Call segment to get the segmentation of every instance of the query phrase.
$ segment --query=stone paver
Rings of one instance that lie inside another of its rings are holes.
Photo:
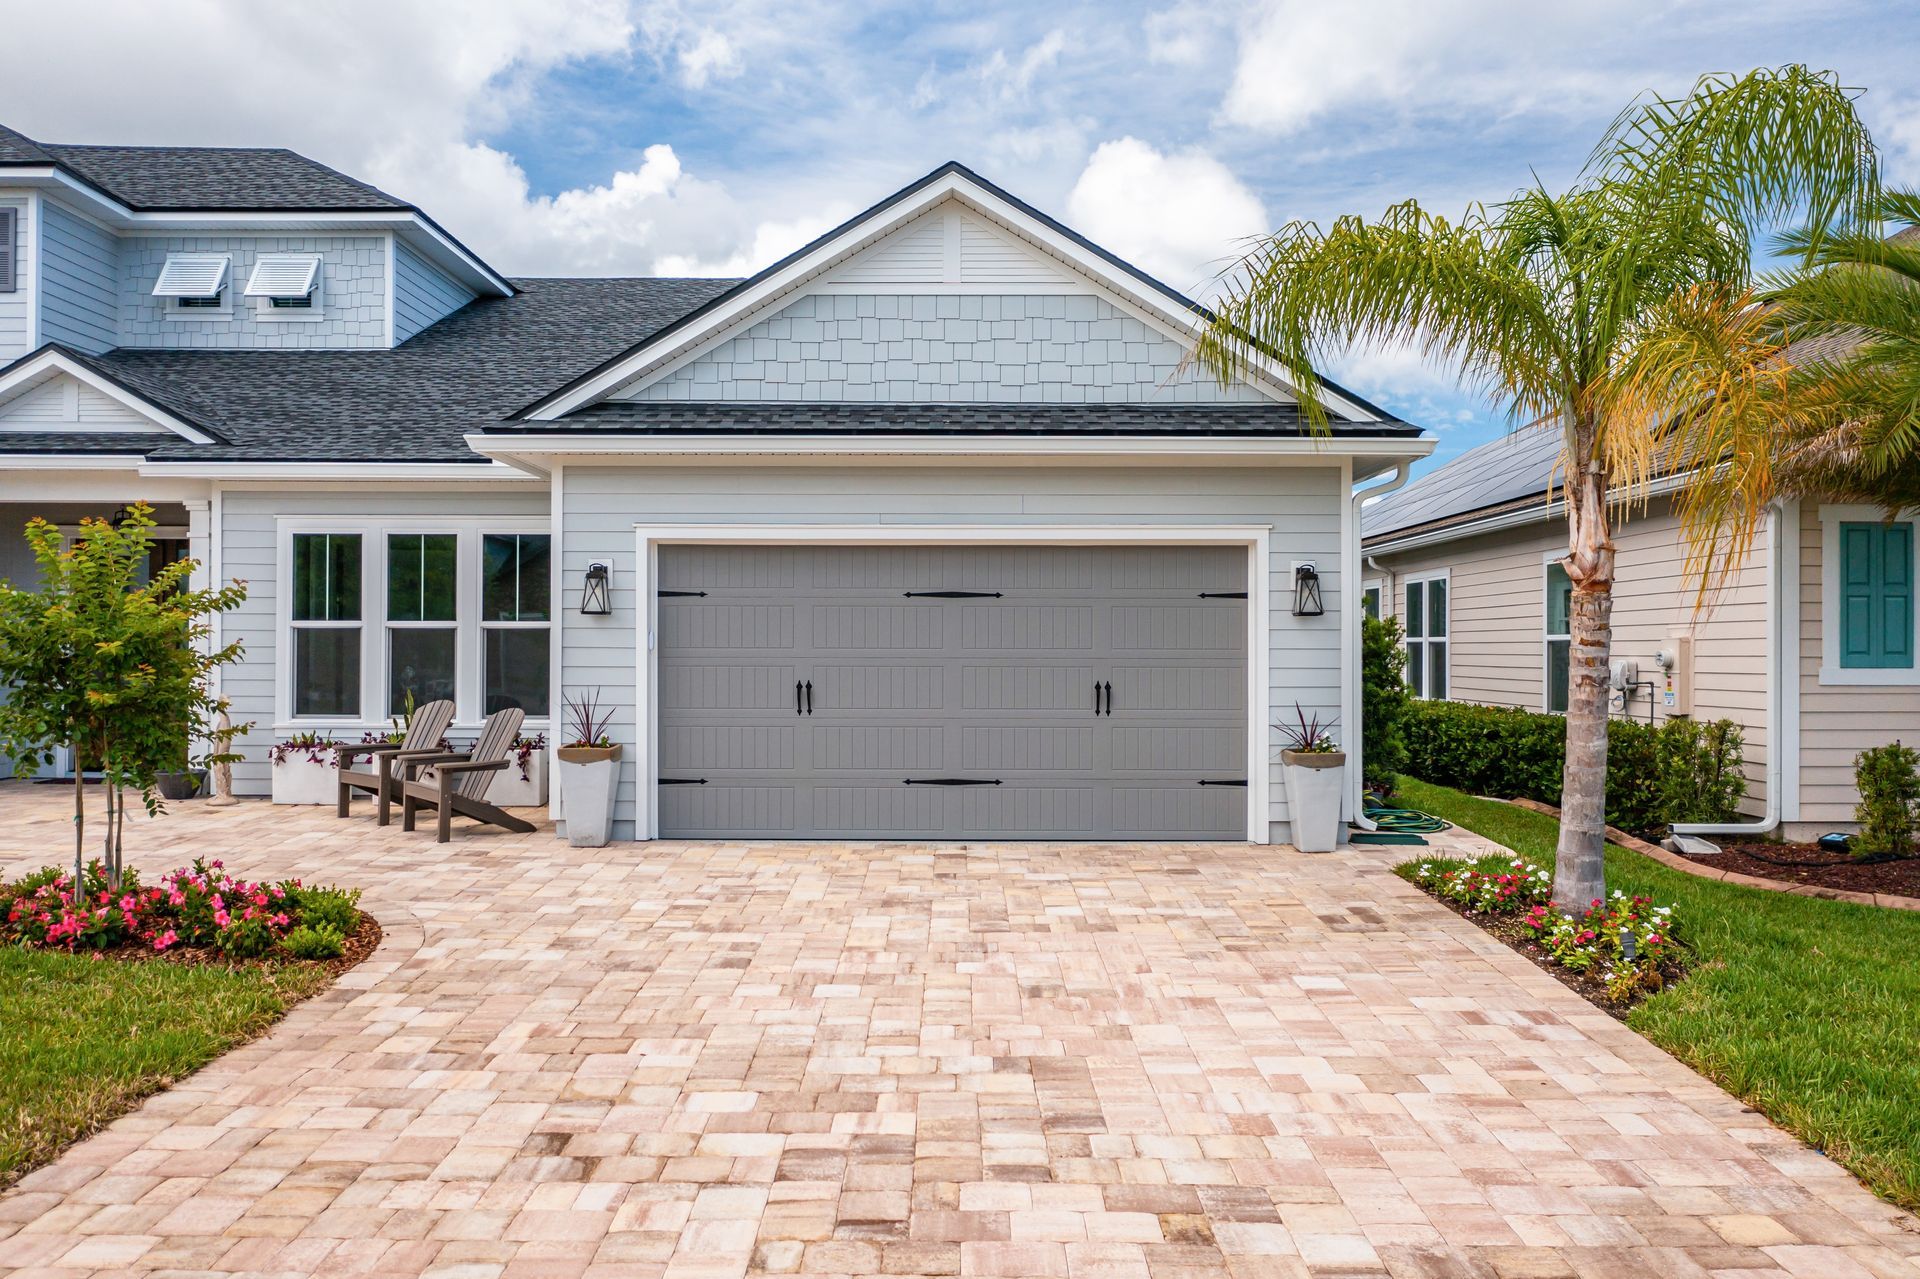
[[[264,1037],[182,1082],[0,1198],[0,1270],[11,1275],[426,1275],[444,1279],[600,1276],[969,1275],[1079,1279],[1591,1276],[1920,1278],[1920,1224],[1872,1197],[1842,1171],[1387,872],[1393,848],[1322,857],[1229,845],[888,845],[668,843],[576,851],[550,837],[459,831],[449,847],[312,809],[188,805],[131,832],[137,864],[156,871],[205,852],[249,873],[361,884],[388,934],[376,956]],[[56,859],[70,828],[61,790],[0,786],[0,870]]]

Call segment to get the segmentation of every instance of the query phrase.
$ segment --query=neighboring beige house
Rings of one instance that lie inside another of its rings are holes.
[[[1851,826],[1856,802],[1852,762],[1860,749],[1897,740],[1920,741],[1920,668],[1915,664],[1914,516],[1887,522],[1877,508],[1789,502],[1769,515],[1741,572],[1698,609],[1667,485],[1618,527],[1613,650],[1618,674],[1614,716],[1655,721],[1678,715],[1732,719],[1745,731],[1750,825],[1797,839]],[[1551,495],[1559,449],[1557,431],[1533,425],[1471,451],[1363,509],[1363,601],[1370,612],[1400,617],[1408,633],[1409,681],[1417,695],[1547,711],[1564,710],[1567,646],[1564,511]]]

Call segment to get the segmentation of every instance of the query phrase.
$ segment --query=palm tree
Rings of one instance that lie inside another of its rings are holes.
[[[1643,97],[1616,118],[1570,188],[1556,194],[1537,184],[1490,208],[1475,206],[1454,223],[1407,200],[1373,221],[1347,215],[1326,228],[1295,222],[1264,238],[1246,256],[1198,352],[1223,379],[1270,358],[1304,373],[1302,403],[1315,423],[1325,420],[1312,371],[1345,346],[1406,342],[1455,372],[1463,384],[1501,400],[1516,420],[1556,419],[1563,431],[1562,476],[1570,542],[1563,563],[1573,587],[1567,748],[1554,902],[1562,911],[1579,911],[1604,894],[1603,862],[1610,621],[1615,568],[1609,495],[1640,493],[1662,460],[1656,424],[1693,402],[1649,402],[1652,380],[1634,375],[1637,351],[1673,328],[1695,324],[1705,299],[1742,294],[1750,279],[1755,238],[1797,219],[1811,228],[1811,244],[1853,224],[1878,193],[1876,154],[1850,96],[1832,75],[1792,66],[1701,78],[1683,97]]]
[[[1734,567],[1771,503],[1790,497],[1880,505],[1891,515],[1920,505],[1920,191],[1883,192],[1862,226],[1819,238],[1803,228],[1782,237],[1782,246],[1802,257],[1802,269],[1766,283],[1745,306],[1702,307],[1698,323],[1647,350],[1636,375],[1650,394],[1737,403],[1741,411],[1720,410],[1674,432],[1674,465],[1699,477],[1682,491],[1680,507],[1693,571],[1705,590]]]

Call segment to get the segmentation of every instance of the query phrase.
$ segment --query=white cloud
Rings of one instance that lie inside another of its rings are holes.
[[[1198,150],[1164,154],[1138,139],[1126,137],[1099,145],[1067,198],[1068,220],[1082,234],[1176,287],[1194,289],[1213,278],[1245,249],[1242,241],[1270,230],[1262,202],[1221,163]]]
[[[32,136],[59,141],[288,146],[417,203],[484,257],[509,274],[648,273],[666,256],[723,262],[754,253],[762,221],[776,221],[777,207],[753,208],[723,185],[686,172],[673,148],[657,138],[603,138],[610,156],[637,155],[596,182],[551,194],[536,194],[515,157],[475,140],[539,108],[541,82],[587,60],[650,55],[690,88],[741,74],[743,44],[713,24],[688,24],[670,5],[634,0],[529,5],[510,0],[464,0],[456,22],[433,0],[391,0],[381,7],[380,38],[368,40],[362,25],[308,6],[239,5],[200,0],[165,6],[122,0],[91,16],[84,77],[62,58],[16,60],[8,71],[6,123]],[[13,35],[32,48],[67,49],[76,41],[72,11],[46,6],[14,15]],[[220,74],[174,81],[165,67],[215,65]],[[301,51],[297,57],[260,57],[274,49]]]
[[[654,272],[662,276],[737,277],[753,274],[807,244],[844,220],[855,211],[848,206],[836,206],[819,216],[784,222],[763,222],[755,230],[751,245],[722,259],[703,259],[693,255],[671,254],[661,257],[654,265]]]

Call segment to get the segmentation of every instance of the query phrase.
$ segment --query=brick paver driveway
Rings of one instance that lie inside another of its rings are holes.
[[[573,851],[550,837],[467,833],[448,846],[325,813],[249,804],[223,811],[192,804],[134,834],[140,865],[157,869],[205,851],[249,872],[361,883],[388,936],[375,958],[257,1042],[183,1082],[0,1199],[0,1265],[23,1273],[499,1276],[808,1274],[1122,1276],[1920,1276],[1915,1223],[1868,1195],[1841,1171],[1385,872],[1389,852],[1316,858],[1237,846],[950,846],[679,843]],[[55,858],[68,832],[59,790],[0,788],[0,868]]]

